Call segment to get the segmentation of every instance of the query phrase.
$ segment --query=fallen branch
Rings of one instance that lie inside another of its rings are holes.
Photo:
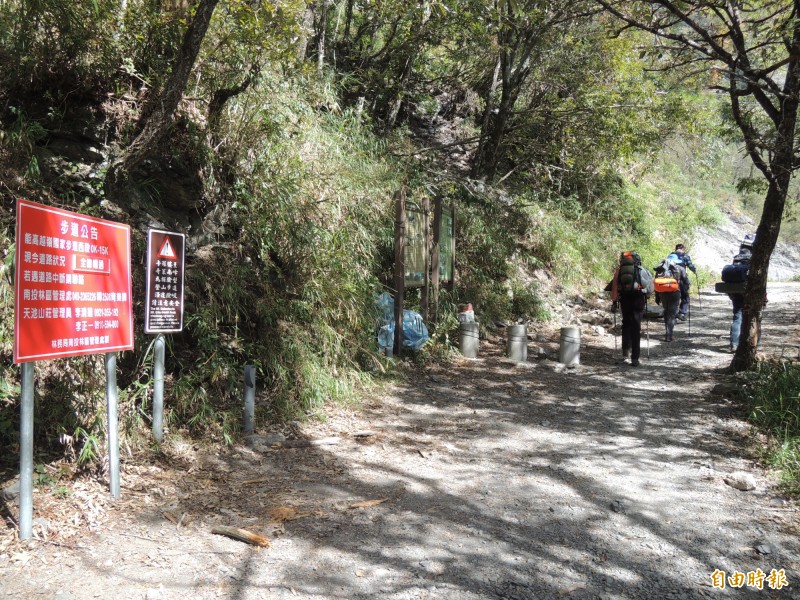
[[[304,512],[299,512],[295,507],[277,507],[269,511],[270,520],[274,523],[281,523],[315,515],[315,513],[310,511]]]
[[[276,442],[272,447],[279,448],[291,448],[310,447],[326,445],[333,445],[341,443],[341,438],[335,437],[326,438],[307,440],[288,440],[280,442]]]
[[[350,509],[357,508],[366,508],[376,506],[385,502],[390,498],[384,498],[382,499],[370,500],[357,502],[350,505]]]
[[[262,547],[270,547],[270,542],[266,537],[238,528],[226,526],[215,526],[211,531],[212,534],[216,534],[226,536],[243,542]]]
[[[351,435],[352,437],[357,438],[368,437],[372,436],[377,435],[377,432],[369,430],[364,430],[360,431],[354,432]]]
[[[158,540],[153,538],[142,536],[137,535],[124,532],[118,532],[118,535],[134,538],[148,541],[157,543],[160,541]]]

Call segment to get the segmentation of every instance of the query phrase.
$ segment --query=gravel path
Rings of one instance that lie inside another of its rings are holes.
[[[332,411],[325,423],[301,427],[295,434],[328,443],[300,448],[274,448],[266,436],[218,454],[174,442],[166,446],[163,461],[154,466],[129,457],[123,467],[123,499],[113,502],[98,481],[80,481],[65,500],[37,492],[33,500],[38,540],[24,544],[0,533],[0,596],[20,598],[275,599],[468,599],[601,598],[605,599],[800,598],[800,515],[795,504],[785,502],[748,452],[750,433],[729,397],[727,340],[730,306],[725,296],[707,293],[693,307],[690,339],[687,322],[678,326],[675,343],[661,343],[662,323],[650,322],[650,357],[637,369],[617,362],[612,336],[584,333],[580,367],[568,369],[549,359],[515,365],[504,358],[502,340],[482,342],[481,357],[420,371],[409,369],[407,381],[353,411]],[[798,356],[800,284],[773,285],[764,322],[765,350]],[[269,537],[272,546],[261,549],[209,532],[216,525],[236,526]],[[765,573],[762,591],[753,585],[713,587],[713,572],[756,574]],[[530,344],[557,354],[558,330],[532,332],[545,342]],[[739,471],[750,475],[756,489],[744,492],[732,487]]]

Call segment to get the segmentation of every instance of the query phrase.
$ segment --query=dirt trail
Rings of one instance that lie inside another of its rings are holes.
[[[800,598],[800,512],[782,499],[746,450],[749,431],[724,391],[730,305],[726,297],[708,292],[693,307],[690,340],[687,322],[678,326],[675,343],[661,343],[662,323],[650,322],[650,355],[637,370],[616,360],[613,337],[584,334],[580,366],[572,370],[547,359],[516,365],[504,359],[502,340],[481,345],[481,358],[421,372],[411,371],[408,383],[366,403],[361,412],[334,411],[326,422],[296,432],[311,439],[339,437],[339,444],[287,449],[241,446],[217,455],[174,443],[167,447],[164,463],[152,467],[129,457],[123,465],[123,498],[112,503],[100,482],[81,481],[64,500],[36,493],[34,503],[38,540],[25,544],[13,541],[10,528],[0,533],[0,597],[61,599],[110,598],[184,599],[231,598],[531,599],[535,598],[682,599],[729,597]],[[764,344],[767,351],[798,354],[800,285],[773,285],[764,322]],[[730,574],[782,571],[788,583],[777,591],[765,578],[762,591],[753,586],[713,588],[711,576],[716,569]],[[209,532],[214,525],[234,525],[270,537],[272,547],[261,550]],[[757,485],[754,491],[738,491],[724,481],[737,470],[751,473]],[[541,345],[555,355],[559,336],[553,327]],[[352,509],[354,503],[374,500],[384,502]]]

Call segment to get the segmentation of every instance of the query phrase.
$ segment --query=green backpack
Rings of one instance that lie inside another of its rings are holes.
[[[634,251],[624,251],[620,257],[620,263],[618,279],[618,291],[623,294],[630,294],[642,291],[642,285],[640,273],[641,257]]]

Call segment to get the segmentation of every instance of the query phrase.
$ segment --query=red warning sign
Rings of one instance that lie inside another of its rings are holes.
[[[169,237],[166,237],[158,253],[158,257],[167,259],[172,260],[176,260],[177,256],[171,244]]]
[[[130,228],[126,225],[87,216],[19,199],[17,203],[14,361],[18,363],[62,357],[111,352],[133,349],[133,329],[130,262]]]
[[[179,332],[183,327],[183,300],[185,235],[177,233],[149,229],[148,234],[148,252],[146,286],[145,333],[156,333]]]

